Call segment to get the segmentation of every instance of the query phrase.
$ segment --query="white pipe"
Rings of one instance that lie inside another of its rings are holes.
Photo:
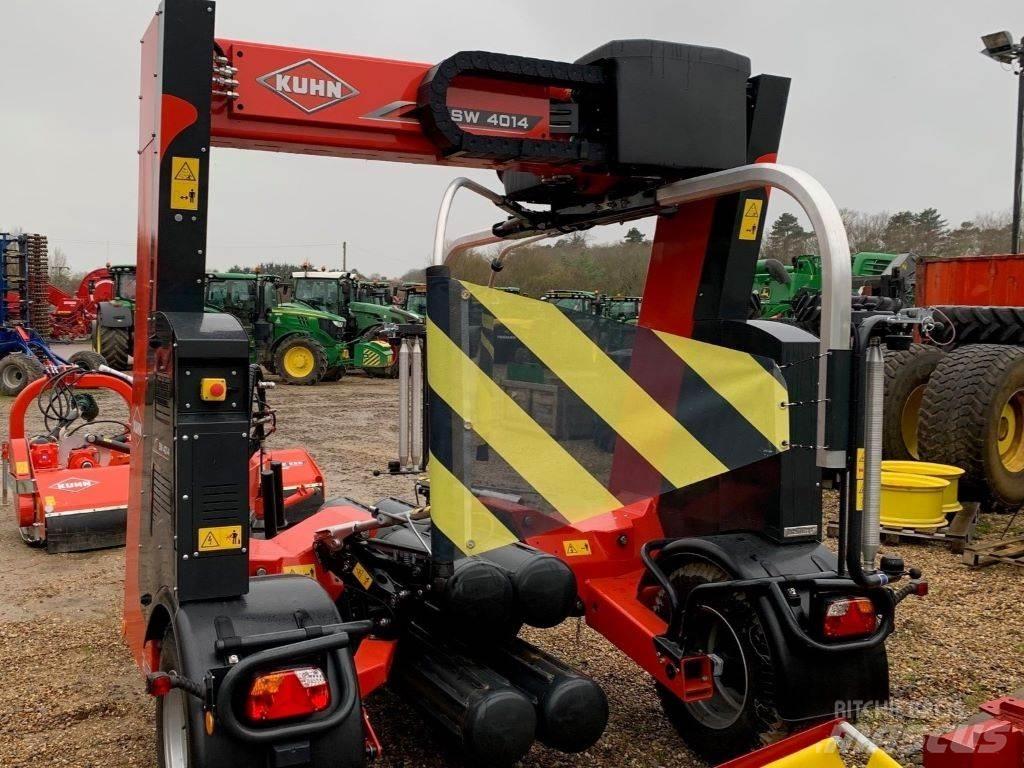
[[[411,449],[409,438],[410,434],[410,397],[409,387],[410,383],[409,368],[409,339],[403,337],[400,344],[398,364],[399,368],[399,464],[402,469],[406,469],[410,465]]]
[[[877,554],[880,547],[880,506],[882,438],[883,428],[883,398],[884,356],[879,344],[870,344],[866,353],[865,372],[865,401],[863,517],[861,550],[865,570],[873,571]]]
[[[424,414],[423,391],[423,355],[421,343],[419,337],[413,337],[412,348],[410,357],[411,367],[411,430],[411,462],[414,469],[421,471],[424,467],[423,424]]]

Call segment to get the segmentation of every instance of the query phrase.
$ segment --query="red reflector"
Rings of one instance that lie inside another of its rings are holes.
[[[929,595],[929,589],[928,582],[923,581],[916,584],[915,587],[914,594],[919,597],[923,597]]]
[[[865,597],[845,598],[833,600],[827,604],[825,614],[823,631],[826,638],[844,638],[868,635],[875,631],[878,626],[878,618],[875,607],[870,599]]]
[[[172,691],[172,680],[170,676],[164,673],[155,673],[149,676],[148,681],[147,692],[154,697],[161,697]]]
[[[326,709],[330,703],[330,689],[323,671],[315,667],[303,667],[258,675],[252,681],[246,702],[246,716],[255,722],[286,719],[311,714]]]

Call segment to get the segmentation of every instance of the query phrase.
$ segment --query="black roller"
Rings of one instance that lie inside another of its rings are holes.
[[[539,628],[548,628],[558,625],[574,612],[577,600],[577,587],[574,574],[562,560],[521,543],[517,543],[489,551],[482,558],[498,565],[508,573],[515,590],[517,607],[524,623]]]
[[[518,630],[519,626],[513,585],[507,573],[493,563],[473,557],[459,560],[455,563],[453,575],[446,581],[441,600],[441,612],[446,622],[451,622],[450,629],[457,636],[483,636],[499,638],[512,637]]]
[[[420,708],[458,748],[469,765],[501,768],[514,765],[528,752],[533,742],[536,728],[535,708],[526,695],[492,669],[447,647],[414,625],[400,642],[396,665],[392,678],[394,685],[408,702]]]
[[[510,644],[493,648],[481,657],[489,666],[536,702],[537,726],[537,739],[548,746],[564,752],[573,753],[588,750],[601,736],[608,721],[608,703],[604,692],[594,680],[579,673],[559,660],[517,637]]]

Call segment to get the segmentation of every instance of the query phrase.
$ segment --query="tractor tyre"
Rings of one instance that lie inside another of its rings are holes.
[[[943,350],[933,346],[914,344],[908,350],[886,351],[885,357],[883,412],[883,458],[897,460],[915,460],[919,458],[918,431],[922,398],[929,379],[945,354]]]
[[[939,362],[924,392],[919,430],[920,453],[923,460],[956,465],[966,470],[960,485],[964,498],[998,505],[1016,506],[1024,502],[1024,349],[1007,345],[977,344],[958,348],[949,353]]]
[[[723,668],[714,697],[704,702],[684,703],[669,690],[658,683],[658,694],[667,718],[691,750],[713,765],[730,759],[783,736],[788,729],[777,713],[774,696],[775,686],[774,661],[760,621],[750,602],[733,598],[724,603],[715,603],[714,607],[700,605],[689,620],[680,639],[686,653],[714,653],[722,659]],[[681,564],[669,577],[683,605],[689,592],[699,585],[729,579],[728,574],[711,562],[692,561]]]
[[[952,341],[959,345],[978,344],[999,344],[1024,345],[1024,308],[1018,307],[951,306],[938,306],[933,308],[941,321],[948,320],[952,325],[952,330],[948,332]]]
[[[340,365],[329,368],[324,375],[322,381],[333,382],[341,380],[346,375],[346,371],[344,365]]]
[[[19,352],[10,354],[0,360],[0,392],[9,396],[17,396],[31,382],[46,375],[43,366],[36,357]]]
[[[275,352],[274,359],[275,368],[285,383],[295,385],[314,385],[323,379],[328,369],[327,357],[322,345],[314,339],[306,336],[294,336],[282,342]]]
[[[84,350],[74,353],[69,359],[70,364],[77,365],[87,371],[95,371],[99,370],[100,366],[107,366],[107,359],[102,355],[94,351],[88,350]]]
[[[156,750],[158,761],[158,768],[196,768],[195,754],[193,720],[189,705],[189,695],[179,689],[172,689],[168,694],[156,698]],[[181,672],[180,659],[173,628],[169,626],[165,632],[161,646],[159,672]]]
[[[102,355],[110,367],[120,371],[126,371],[130,369],[129,358],[131,354],[130,336],[128,330],[124,328],[98,326],[94,342],[94,351]]]

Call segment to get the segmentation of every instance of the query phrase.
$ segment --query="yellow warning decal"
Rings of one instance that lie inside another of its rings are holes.
[[[312,579],[316,579],[316,568],[314,564],[297,564],[295,565],[287,565],[283,566],[282,571],[283,573],[296,574],[308,577]]]
[[[564,552],[567,557],[571,557],[590,556],[592,552],[589,541],[585,539],[581,540],[567,540],[563,541]]]
[[[199,197],[199,158],[183,157],[174,156],[172,160],[172,174],[170,207],[173,209],[194,211],[198,209]]]
[[[17,461],[15,465],[15,470],[17,475],[24,475],[28,474],[29,470],[29,465],[27,461]]]
[[[55,497],[53,496],[46,496],[44,500],[44,510],[48,511],[52,511],[56,508]]]
[[[373,579],[371,575],[362,564],[357,562],[354,567],[352,573],[364,589],[370,589],[373,583]]]
[[[743,212],[738,235],[738,239],[743,240],[755,240],[759,230],[763,201],[758,199],[750,199],[743,202]]]
[[[198,535],[198,552],[207,552],[240,549],[243,541],[242,526],[238,525],[210,527],[199,528]]]

